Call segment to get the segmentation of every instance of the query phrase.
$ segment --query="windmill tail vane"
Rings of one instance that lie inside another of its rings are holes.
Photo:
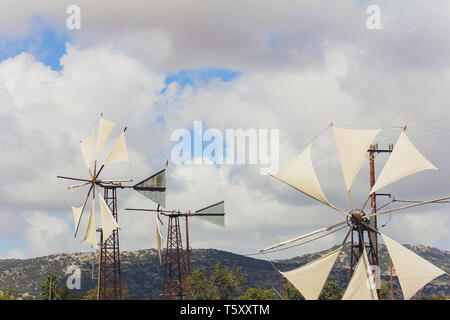
[[[341,246],[318,259],[296,269],[280,273],[296,287],[306,299],[318,299],[322,289],[350,234],[357,231],[361,247],[356,266],[343,296],[343,300],[378,300],[378,295],[373,280],[371,268],[366,247],[373,249],[370,234],[381,235],[397,273],[404,298],[409,299],[426,284],[446,272],[442,270],[379,231],[376,227],[370,224],[371,217],[450,199],[450,196],[420,202],[376,212],[374,205],[369,213],[364,211],[369,199],[375,195],[377,191],[412,174],[427,170],[440,170],[419,152],[407,136],[404,127],[387,161],[367,196],[361,207],[357,207],[353,201],[351,188],[365,157],[371,146],[372,142],[381,130],[358,130],[339,128],[331,125],[338,153],[339,160],[350,204],[350,210],[343,210],[330,203],[322,189],[313,166],[311,154],[311,142],[307,147],[297,158],[285,167],[281,168],[273,177],[294,188],[311,198],[345,216],[345,220],[330,226],[313,231],[265,248],[259,252],[266,254],[277,251],[282,247],[330,230],[347,225],[349,230]],[[365,244],[363,232],[369,233],[369,242]]]

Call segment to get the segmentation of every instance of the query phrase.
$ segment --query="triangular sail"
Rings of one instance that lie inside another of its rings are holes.
[[[390,238],[383,233],[382,236],[396,271],[402,290],[405,301],[406,300],[410,299],[414,294],[430,281],[441,275],[447,273],[440,269],[421,257]]]
[[[113,122],[106,120],[102,117],[101,116],[99,123],[98,133],[97,140],[95,156],[95,159],[97,159],[103,148],[111,131],[115,125]]]
[[[87,137],[83,140],[80,142],[80,146],[82,153],[83,158],[86,165],[88,169],[90,168],[92,160],[95,136],[95,127],[94,127],[88,137]]]
[[[274,177],[280,180],[313,198],[325,204],[330,205],[323,192],[318,180],[312,164],[311,155],[311,143],[294,161],[274,175]]]
[[[145,196],[165,208],[165,200],[166,178],[166,169],[163,170],[133,186],[134,189]]]
[[[72,206],[73,217],[74,219],[75,230],[74,237],[76,237],[76,236],[81,218],[81,215],[83,211],[85,204],[83,204],[81,205],[76,207]]]
[[[122,133],[116,142],[110,153],[107,158],[106,157],[105,163],[112,163],[124,161],[129,161],[126,143],[125,138],[125,134],[123,131]]]
[[[355,271],[352,276],[345,292],[341,300],[378,300],[378,297],[375,284],[373,280],[372,272],[367,256],[365,249],[363,249],[363,253],[360,258]]]
[[[99,194],[98,196],[100,205],[101,215],[102,229],[103,239],[103,243],[107,240],[114,230],[118,229],[119,227],[116,220],[113,216],[108,206],[102,196]]]
[[[156,231],[157,239],[158,253],[159,257],[160,265],[162,264],[162,247],[163,237],[159,223],[158,218],[156,218]]]
[[[287,278],[298,291],[304,296],[306,300],[317,300],[331,271],[332,268],[335,263],[338,256],[341,251],[342,247],[341,247],[321,258],[301,267],[287,272],[281,272],[283,276]]]
[[[353,183],[362,164],[368,149],[369,149],[370,145],[375,137],[381,130],[353,130],[333,127],[333,132],[336,143],[342,171],[348,192],[350,190],[352,183]]]
[[[198,215],[198,219],[199,218],[205,221],[212,223],[221,227],[225,227],[225,223],[224,214],[225,214],[224,201],[218,203],[196,211],[197,214],[210,214],[212,215],[208,215],[202,216],[203,215]],[[218,215],[213,215],[216,214]]]
[[[92,203],[89,221],[87,229],[87,231],[83,240],[81,241],[89,243],[94,249],[97,245],[96,234],[95,215],[94,202],[93,200]]]
[[[390,156],[380,174],[374,186],[370,192],[371,194],[388,185],[409,175],[425,170],[433,169],[438,170],[435,166],[424,157],[414,146],[404,132],[402,132]]]

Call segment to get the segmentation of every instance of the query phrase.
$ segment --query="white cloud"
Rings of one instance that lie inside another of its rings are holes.
[[[82,193],[68,194],[65,183],[55,179],[57,174],[81,176],[87,175],[76,143],[86,136],[101,112],[109,119],[128,126],[127,137],[131,162],[131,175],[138,181],[163,167],[164,155],[170,154],[170,132],[179,127],[192,127],[194,120],[204,120],[209,128],[280,128],[280,164],[284,165],[300,152],[313,136],[332,121],[339,125],[359,127],[412,124],[435,119],[448,113],[450,70],[445,64],[449,54],[446,32],[448,24],[448,1],[434,1],[435,11],[425,2],[408,3],[415,17],[400,10],[403,4],[380,1],[382,13],[387,9],[389,17],[380,33],[370,33],[365,27],[365,9],[354,7],[351,1],[331,10],[330,2],[286,2],[275,5],[264,2],[241,3],[239,7],[210,2],[153,3],[131,2],[126,8],[114,2],[80,2],[84,19],[82,31],[71,33],[74,39],[61,61],[63,69],[57,73],[24,53],[0,63],[0,144],[2,151],[0,174],[7,183],[0,185],[0,237],[10,239],[16,234],[26,234],[30,242],[26,255],[37,255],[78,248],[72,238],[72,227],[63,219],[70,215],[69,204],[82,201]],[[202,166],[169,167],[168,207],[175,209],[196,209],[224,199],[227,207],[226,230],[199,221],[192,221],[192,247],[212,247],[238,252],[256,252],[263,246],[340,221],[343,216],[266,177],[260,177],[258,167]],[[316,141],[313,154],[319,176],[327,197],[339,206],[349,208],[343,182],[329,132]],[[194,89],[187,86],[182,90],[174,82],[164,94],[158,94],[164,86],[165,71],[202,66],[227,67],[244,71],[242,75],[230,82],[213,81]],[[444,221],[441,227],[429,221],[443,212],[399,217],[398,239],[434,244],[445,238],[450,222]],[[120,212],[122,251],[154,246],[154,218],[151,214]],[[448,182],[431,175],[421,175],[387,189],[400,197],[430,198],[448,191]],[[28,18],[38,10],[35,3],[22,6],[3,0],[0,9],[0,27],[14,35],[25,34]],[[450,172],[442,141],[447,141],[449,132],[426,137],[421,130],[429,128],[411,125],[409,131],[413,140],[433,162]],[[54,26],[65,25],[65,2],[39,1],[39,8]],[[150,201],[130,191],[119,192],[119,207],[152,207]],[[355,184],[355,199],[362,201],[368,189],[366,164]],[[379,141],[381,146],[394,141],[399,132],[393,129]],[[330,239],[307,248],[311,251],[340,241],[334,234]],[[377,173],[384,160],[381,155],[377,160]],[[155,122],[158,116],[164,116],[164,124]],[[47,224],[54,224],[56,229],[50,231]],[[41,245],[30,243],[41,238]],[[417,28],[412,32],[409,23]],[[111,136],[116,137],[120,127]]]
[[[27,252],[28,256],[38,256],[47,255],[51,253],[82,251],[82,247],[78,242],[73,240],[71,236],[72,232],[67,223],[63,219],[51,216],[43,212],[30,212],[26,214],[27,227],[25,227],[25,235],[28,242]]]

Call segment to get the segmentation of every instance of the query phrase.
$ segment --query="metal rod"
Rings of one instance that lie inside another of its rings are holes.
[[[264,249],[260,250],[260,252],[263,252],[271,250],[300,240],[308,237],[321,232],[330,230],[336,227],[344,224],[348,222],[346,221],[344,221],[337,224],[324,228],[319,229],[314,231],[300,236],[292,239],[290,239],[281,243],[268,247]]]
[[[88,182],[92,182],[91,180],[76,178],[61,176],[57,176],[57,178],[72,180],[79,181]]]
[[[301,192],[307,196],[312,198],[324,204],[337,211],[350,217],[352,216],[347,212],[329,203],[325,203],[318,199],[306,193],[299,189],[284,181],[276,177],[277,176],[269,175],[272,177],[284,183],[297,190]]]
[[[425,201],[419,203],[415,203],[413,204],[400,207],[383,211],[378,212],[373,214],[369,214],[368,217],[374,216],[375,215],[379,215],[393,212],[401,210],[418,206],[426,204],[433,203],[441,201],[450,199],[450,196],[446,196],[446,197],[439,198],[431,200]]]
[[[163,210],[153,209],[143,209],[129,208],[125,208],[125,210],[130,211],[141,211],[154,212],[158,212],[166,216],[223,216],[226,214],[224,213],[193,213],[189,212],[185,213],[174,211]]]
[[[190,255],[189,238],[189,230],[188,221],[189,217],[187,216],[185,216],[186,228],[186,247],[187,267],[187,275],[190,276]]]
[[[394,300],[394,295],[393,280],[392,265],[392,261],[390,256],[388,253],[389,261],[389,265],[390,281],[391,296],[391,300]]]

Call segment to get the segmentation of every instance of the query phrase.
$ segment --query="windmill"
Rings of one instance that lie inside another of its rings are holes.
[[[134,189],[153,201],[158,205],[156,209],[138,209],[128,208],[125,210],[140,211],[148,211],[157,213],[156,222],[156,234],[160,264],[162,264],[162,235],[160,223],[163,224],[160,215],[168,217],[168,224],[166,248],[166,252],[164,264],[164,274],[163,293],[162,295],[164,299],[174,299],[178,298],[181,300],[190,298],[189,287],[187,278],[190,274],[190,265],[189,228],[188,219],[192,217],[196,217],[219,226],[224,227],[224,222],[225,210],[223,201],[198,210],[194,212],[183,212],[175,210],[170,211],[163,209],[165,205],[166,175],[166,168],[134,186]],[[183,249],[180,221],[184,216],[185,220],[186,250]],[[141,188],[147,188],[145,191]]]
[[[122,298],[122,286],[121,281],[118,214],[117,195],[117,189],[134,188],[123,184],[133,180],[109,179],[101,179],[100,175],[105,166],[113,163],[124,162],[129,162],[125,138],[126,126],[100,167],[99,158],[111,132],[116,124],[103,118],[103,113],[98,123],[97,138],[95,140],[96,127],[93,128],[88,137],[80,142],[83,159],[88,171],[89,178],[78,178],[63,176],[57,176],[58,178],[81,182],[81,183],[67,187],[71,189],[89,187],[84,201],[81,205],[72,207],[75,229],[74,238],[78,234],[80,222],[85,208],[89,203],[91,204],[88,225],[83,240],[95,248],[99,247],[99,270],[97,298],[103,300],[117,300]],[[98,199],[101,219],[101,227],[97,228],[95,207],[96,199]],[[100,233],[100,238],[98,242],[96,232]]]
[[[369,199],[373,200],[378,191],[386,186],[410,175],[425,170],[439,170],[420,153],[411,142],[405,133],[406,127],[402,131],[385,165],[377,179],[373,184],[367,197],[360,208],[355,206],[350,190],[364,159],[366,152],[375,151],[371,147],[371,143],[381,130],[354,130],[334,127],[331,123],[334,136],[351,209],[347,211],[337,207],[329,202],[322,190],[315,172],[311,157],[311,151],[312,141],[308,146],[295,160],[272,176],[345,216],[345,220],[333,225],[310,232],[266,248],[260,251],[265,254],[273,252],[287,245],[342,226],[348,225],[349,229],[342,243],[339,247],[320,258],[296,269],[280,273],[298,289],[306,299],[318,299],[322,289],[337,259],[350,235],[352,240],[351,257],[356,259],[351,266],[351,277],[343,297],[344,300],[377,300],[378,296],[373,275],[373,265],[378,254],[376,241],[372,235],[380,235],[383,239],[398,276],[404,298],[409,299],[426,284],[439,276],[447,273],[406,248],[381,232],[373,222],[375,217],[393,212],[431,203],[436,203],[450,198],[450,196],[416,203],[380,211],[373,205],[370,211],[364,212]],[[367,251],[373,253],[370,263]]]

